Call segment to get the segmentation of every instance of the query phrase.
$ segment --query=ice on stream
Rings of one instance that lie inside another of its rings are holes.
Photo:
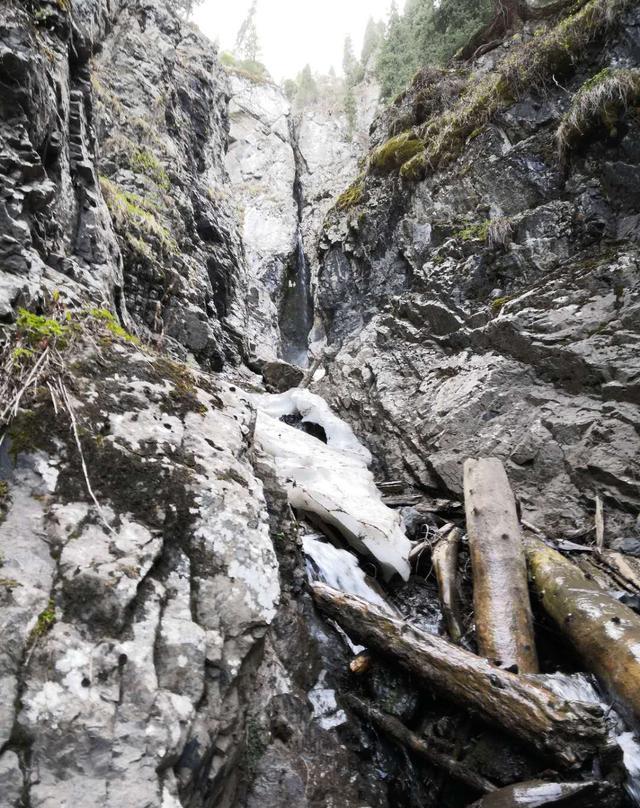
[[[408,557],[411,547],[400,515],[384,505],[368,466],[371,461],[370,452],[359,443],[350,427],[333,413],[322,398],[303,389],[295,389],[283,394],[254,396],[258,411],[255,433],[255,443],[260,450],[274,458],[277,473],[286,488],[291,507],[316,514],[324,522],[334,527],[359,552],[372,555],[380,564],[386,578],[397,572],[407,581],[411,572]],[[319,424],[327,435],[327,444],[310,435],[278,420],[283,416],[299,414],[304,422]]]
[[[353,554],[345,550],[339,549],[318,537],[309,535],[303,537],[303,549],[309,561],[309,577],[313,580],[317,580],[325,583],[335,589],[360,598],[376,606],[388,614],[395,615],[394,611],[376,589],[368,583],[366,575],[359,565],[358,560]]]

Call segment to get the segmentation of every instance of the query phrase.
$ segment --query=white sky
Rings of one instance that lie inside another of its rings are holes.
[[[295,76],[309,62],[314,71],[326,73],[332,65],[340,73],[342,66],[342,56],[345,35],[351,34],[357,55],[359,55],[365,27],[369,17],[386,20],[391,0],[258,0],[258,24],[262,53],[262,59],[276,81]],[[252,0],[205,0],[194,12],[193,19],[207,36],[219,42],[222,50],[232,50],[239,28]]]

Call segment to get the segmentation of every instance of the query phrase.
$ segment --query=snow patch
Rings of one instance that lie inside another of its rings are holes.
[[[305,389],[295,388],[284,393],[272,395],[267,394],[254,397],[259,410],[277,420],[283,416],[300,414],[303,423],[314,423],[323,427],[327,436],[327,445],[333,449],[353,456],[360,459],[368,466],[372,460],[370,453],[357,439],[350,426],[334,414],[326,402],[319,396],[312,393]]]
[[[358,552],[371,554],[381,565],[386,578],[398,572],[406,581],[411,573],[408,558],[411,547],[399,514],[385,506],[368,467],[371,457],[367,449],[360,444],[349,426],[340,420],[320,397],[303,390],[293,390],[284,394],[255,397],[258,410],[255,432],[256,446],[274,459],[277,473],[287,490],[290,504],[295,508],[316,514],[326,523],[338,529],[345,538]],[[324,428],[328,441],[326,445],[317,439],[278,420],[283,415],[293,415],[297,413],[306,421],[318,424]]]

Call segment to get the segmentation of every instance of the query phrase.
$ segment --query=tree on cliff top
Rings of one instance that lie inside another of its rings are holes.
[[[432,65],[444,65],[491,18],[496,6],[505,0],[441,0],[437,4],[432,0],[407,0],[404,14],[400,15],[395,1],[392,5],[391,13],[384,40],[378,52],[376,72],[381,84],[383,98],[389,99],[406,87],[416,71],[422,67]]]
[[[195,7],[202,4],[203,0],[177,0],[177,5],[179,9],[183,11],[187,17],[191,15]]]
[[[236,40],[235,50],[238,56],[247,62],[256,63],[259,61],[260,48],[256,22],[257,8],[257,0],[253,0],[248,12],[239,29]]]

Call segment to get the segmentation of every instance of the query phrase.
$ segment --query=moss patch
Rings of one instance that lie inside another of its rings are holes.
[[[363,201],[364,195],[364,187],[363,178],[361,176],[339,196],[336,202],[336,208],[339,210],[347,210],[357,206]]]
[[[398,170],[416,155],[424,151],[425,142],[410,130],[390,139],[374,150],[370,157],[369,166],[372,172],[387,174]]]
[[[454,237],[463,241],[481,241],[485,242],[488,240],[490,227],[490,219],[483,222],[469,225],[455,233]]]
[[[32,647],[36,642],[50,631],[55,624],[56,620],[56,613],[54,600],[50,600],[46,608],[39,615],[35,626],[32,630],[28,640],[28,647]]]

